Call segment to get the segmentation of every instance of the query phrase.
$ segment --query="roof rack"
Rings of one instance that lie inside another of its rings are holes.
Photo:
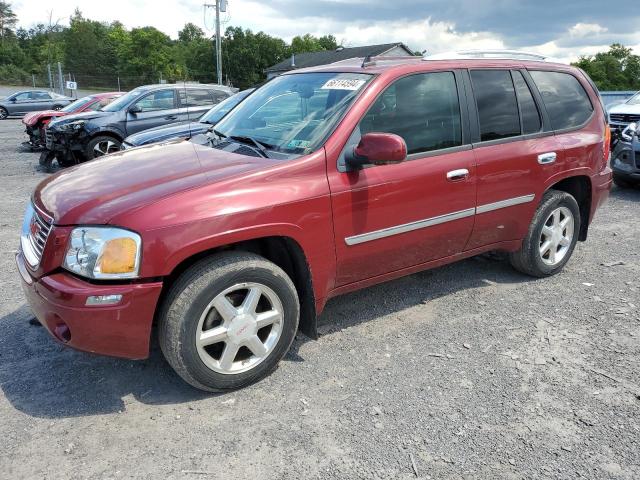
[[[457,51],[424,56],[423,60],[429,61],[434,60],[472,59],[497,59],[518,60],[541,61],[543,62],[554,61],[548,56],[540,54],[515,50],[468,50],[466,51]]]

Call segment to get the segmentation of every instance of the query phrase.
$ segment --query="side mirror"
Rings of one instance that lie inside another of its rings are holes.
[[[138,113],[142,112],[142,109],[138,104],[131,106],[128,110],[129,113],[134,115]]]
[[[18,100],[14,97],[10,99],[10,102],[14,103]]]
[[[368,164],[379,165],[396,164],[406,160],[407,154],[407,147],[405,141],[398,135],[387,133],[368,133],[363,136],[357,146],[352,151],[345,153],[345,161],[349,170],[357,170]]]

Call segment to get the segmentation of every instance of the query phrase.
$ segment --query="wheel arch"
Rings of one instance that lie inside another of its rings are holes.
[[[165,277],[163,289],[158,305],[161,305],[168,291],[182,273],[198,261],[223,251],[243,251],[257,254],[274,263],[287,273],[295,285],[300,301],[300,315],[299,330],[310,338],[317,339],[317,315],[311,270],[302,246],[295,239],[285,236],[266,236],[257,238],[230,243],[199,252],[184,259],[174,267],[170,274]]]
[[[121,134],[113,130],[99,130],[97,131],[92,133],[89,137],[87,143],[92,140],[100,136],[106,136],[111,137],[121,142],[123,141],[123,138]]]
[[[590,217],[592,198],[592,185],[590,177],[586,175],[577,175],[566,177],[557,181],[548,187],[547,190],[554,190],[566,192],[574,197],[578,204],[580,209],[581,225],[578,240],[583,241],[587,240]]]

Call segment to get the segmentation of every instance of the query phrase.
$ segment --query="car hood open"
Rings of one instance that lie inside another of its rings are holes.
[[[43,111],[39,111],[30,113],[25,115],[22,120],[22,123],[29,126],[34,125],[42,118],[55,117],[60,117],[68,115],[67,113],[59,110],[47,110]]]
[[[178,141],[159,145],[152,145],[110,155],[63,171],[46,179],[37,188],[34,194],[34,203],[52,215],[56,225],[107,224],[115,216],[144,206],[150,203],[177,193],[277,164],[278,160],[241,155],[183,141]]]

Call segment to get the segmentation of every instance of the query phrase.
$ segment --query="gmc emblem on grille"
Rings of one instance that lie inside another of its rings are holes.
[[[41,228],[39,223],[37,222],[36,217],[37,216],[33,215],[30,222],[30,225],[29,229],[31,236],[35,238],[36,236],[39,232]]]

